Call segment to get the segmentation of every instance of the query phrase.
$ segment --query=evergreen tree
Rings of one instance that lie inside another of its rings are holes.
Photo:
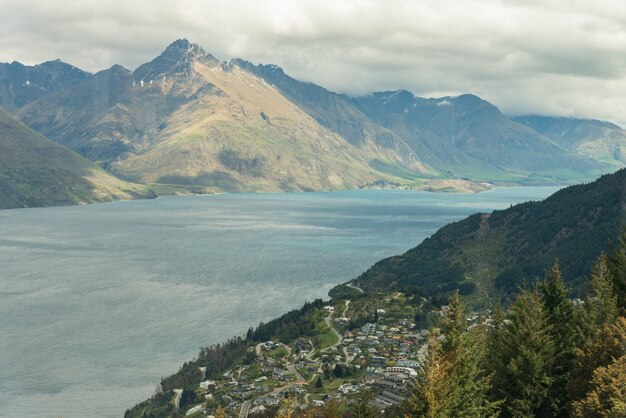
[[[509,359],[504,354],[506,351],[506,337],[508,339],[506,325],[507,324],[506,313],[499,302],[495,307],[491,325],[488,329],[487,334],[487,352],[485,362],[486,369],[493,375],[493,383],[489,399],[493,401],[498,400],[502,398],[501,388],[505,385],[506,370],[507,366],[506,361]]]
[[[527,417],[542,414],[549,395],[549,391],[552,381],[549,371],[554,350],[552,341],[547,330],[541,299],[537,291],[523,290],[509,309],[509,320],[505,322],[502,332],[502,349],[500,362],[503,366],[497,391],[497,398],[503,401],[503,407],[507,415],[515,417]]]
[[[621,418],[626,417],[626,356],[622,356],[610,362],[609,366],[597,368],[593,373],[593,377],[590,383],[590,390],[584,399],[573,403],[573,416],[582,418],[595,417],[600,417]]]
[[[445,353],[449,353],[457,349],[460,343],[461,337],[467,327],[466,320],[465,305],[460,298],[458,289],[449,300],[449,304],[442,321],[442,331],[445,336],[445,340],[442,347]]]
[[[335,399],[331,398],[326,404],[323,409],[322,417],[325,418],[340,418],[341,416],[339,405]]]
[[[606,255],[601,255],[593,268],[590,281],[590,288],[585,298],[581,327],[585,342],[595,338],[596,334],[607,324],[615,322],[619,312],[617,298],[613,285],[613,280],[608,265],[608,259]]]
[[[621,234],[618,238],[617,245],[611,243],[610,246],[609,265],[612,275],[614,288],[618,298],[618,304],[621,309],[626,309],[626,225],[623,225]]]
[[[374,418],[378,417],[379,413],[376,407],[372,403],[374,396],[372,392],[364,390],[356,394],[355,400],[354,413],[354,417],[359,418]]]
[[[568,299],[569,291],[566,287],[562,278],[558,264],[556,262],[539,287],[544,314],[544,318],[553,346],[553,357],[548,369],[552,379],[549,395],[549,411],[544,411],[553,416],[560,416],[564,414],[567,403],[567,384],[570,376],[578,334],[575,327],[573,303]]]
[[[590,389],[590,384],[595,370],[601,367],[607,367],[613,360],[622,356],[626,355],[626,317],[619,317],[614,323],[606,324],[597,334],[595,338],[589,340],[580,348],[575,350],[575,357],[573,365],[572,374],[568,387],[569,398],[574,402],[582,400],[586,396]]]
[[[415,387],[411,396],[407,401],[405,405],[405,418],[413,417],[444,418],[450,416],[449,401],[450,390],[449,363],[441,356],[441,346],[437,338],[436,333],[431,332],[429,339],[427,356],[422,366],[418,371]]]
[[[461,336],[450,371],[450,393],[449,400],[451,417],[494,417],[499,416],[501,401],[493,401],[488,398],[492,388],[492,382],[493,374],[489,374],[482,368],[486,355],[486,337],[485,330],[481,327],[476,327]]]
[[[491,389],[492,376],[482,368],[486,355],[486,346],[485,333],[483,327],[476,327],[471,332],[467,330],[465,307],[457,291],[450,299],[441,324],[445,337],[444,341],[441,345],[433,332],[430,337],[428,349],[428,357],[418,377],[415,390],[407,405],[407,413],[432,417],[445,416],[451,417],[480,416],[485,417],[498,415],[500,402],[487,399]]]

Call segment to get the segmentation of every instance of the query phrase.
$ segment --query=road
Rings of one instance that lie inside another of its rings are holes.
[[[295,375],[297,380],[296,383],[298,384],[302,384],[306,383],[306,381],[302,375],[300,374],[292,363],[288,363],[287,366],[288,371]]]
[[[176,389],[172,390],[174,391],[176,395],[174,401],[175,408],[178,409],[180,408],[180,400],[183,390],[184,389]]]
[[[343,339],[342,335],[336,330],[331,320],[333,315],[334,311],[329,313],[329,314],[324,320],[326,324],[333,332],[337,337],[338,341],[334,344],[328,347],[323,350],[320,351],[324,352],[327,351],[341,344]],[[346,306],[343,312],[343,316],[345,316],[346,311],[347,312],[350,301],[346,299]]]
[[[360,288],[351,284],[346,284],[346,286],[354,289],[360,292],[360,293],[364,293],[364,291]]]
[[[252,402],[251,400],[247,400],[242,404],[239,416],[239,418],[247,418],[248,416],[249,410],[252,404]]]

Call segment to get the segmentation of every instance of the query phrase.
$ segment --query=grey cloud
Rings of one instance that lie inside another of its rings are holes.
[[[324,0],[258,1],[234,0],[134,1],[0,0],[4,17],[0,30],[0,61],[17,60],[32,64],[56,57],[93,72],[118,63],[132,69],[155,56],[174,39],[186,37],[221,59],[240,57],[255,62],[278,64],[296,78],[314,82],[336,91],[359,94],[385,89],[406,88],[419,95],[470,92],[483,96],[509,113],[537,113],[600,118],[624,123],[626,118],[626,2],[619,0],[448,0],[444,2],[431,0]]]

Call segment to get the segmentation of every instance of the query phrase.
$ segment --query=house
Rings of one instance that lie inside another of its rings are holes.
[[[197,405],[188,410],[185,415],[187,416],[203,411],[204,408],[202,404],[201,405]]]
[[[199,387],[206,390],[207,389],[211,386],[215,386],[216,384],[216,382],[212,380],[205,380],[207,381],[200,382]]]
[[[373,356],[372,355],[371,360],[372,365],[384,365],[386,362],[386,358],[381,356]]]
[[[256,414],[265,412],[266,408],[262,405],[258,405],[249,410],[249,414]]]

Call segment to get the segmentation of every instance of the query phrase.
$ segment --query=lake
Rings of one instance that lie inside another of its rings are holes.
[[[478,194],[451,194],[405,191],[348,191],[327,193],[237,194],[161,198],[154,200],[130,201],[81,206],[10,210],[0,211],[0,417],[83,417],[87,416],[118,417],[136,403],[150,396],[161,377],[174,373],[182,363],[197,354],[199,348],[244,333],[246,329],[315,298],[324,297],[334,285],[356,277],[379,259],[407,251],[442,226],[476,212],[502,209],[519,202],[542,199],[556,191],[556,187],[504,188]]]

